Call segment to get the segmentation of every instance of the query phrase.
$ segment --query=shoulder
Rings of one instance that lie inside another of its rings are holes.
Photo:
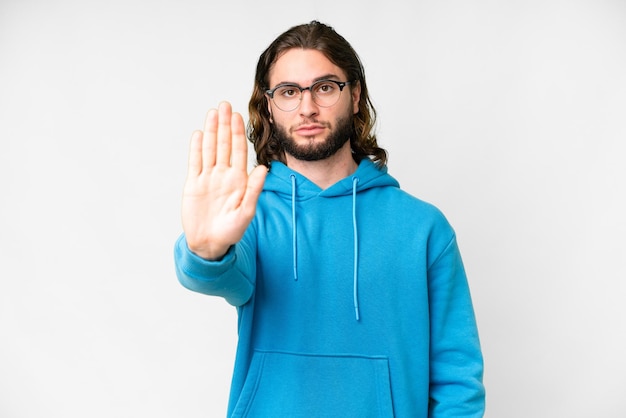
[[[379,190],[380,195],[374,197],[373,201],[380,210],[380,214],[385,214],[389,222],[397,226],[401,227],[404,232],[427,240],[432,243],[436,242],[438,246],[447,245],[451,240],[455,238],[455,231],[444,212],[435,204],[417,197],[399,188],[390,187]]]
[[[397,213],[405,212],[414,215],[420,215],[420,217],[430,219],[433,221],[447,223],[447,219],[441,209],[433,203],[422,199],[398,187],[386,187],[378,189],[376,199],[380,204],[392,206]]]

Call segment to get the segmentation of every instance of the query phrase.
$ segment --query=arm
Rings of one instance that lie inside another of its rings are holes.
[[[483,368],[483,361],[475,318],[465,272],[455,238],[452,236],[446,247],[429,268],[429,294],[431,321],[431,343],[430,400],[429,417],[451,417],[478,418],[483,417],[485,405],[485,390],[482,382]]]

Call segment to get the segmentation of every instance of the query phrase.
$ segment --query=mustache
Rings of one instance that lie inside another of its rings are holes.
[[[324,121],[320,121],[316,119],[310,118],[306,118],[308,119],[304,119],[297,124],[291,129],[297,129],[302,126],[309,125],[313,124],[322,126],[328,128],[332,127],[331,126],[330,122]]]

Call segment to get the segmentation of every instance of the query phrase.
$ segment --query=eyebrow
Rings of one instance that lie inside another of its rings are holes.
[[[315,78],[312,83],[313,84],[319,81],[326,80],[337,80],[337,81],[341,78],[335,74],[330,73],[325,75]],[[284,81],[279,83],[273,88],[275,88],[281,86],[288,86],[290,85],[302,87],[299,83],[288,81]]]

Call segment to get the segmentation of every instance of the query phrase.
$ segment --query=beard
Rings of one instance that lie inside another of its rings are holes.
[[[315,142],[312,140],[305,144],[299,144],[294,140],[293,136],[288,133],[284,126],[274,124],[274,138],[283,150],[298,160],[307,161],[317,161],[326,159],[335,154],[350,138],[353,132],[353,116],[349,115],[338,119],[337,120],[335,129],[331,129],[326,139],[320,142]]]

